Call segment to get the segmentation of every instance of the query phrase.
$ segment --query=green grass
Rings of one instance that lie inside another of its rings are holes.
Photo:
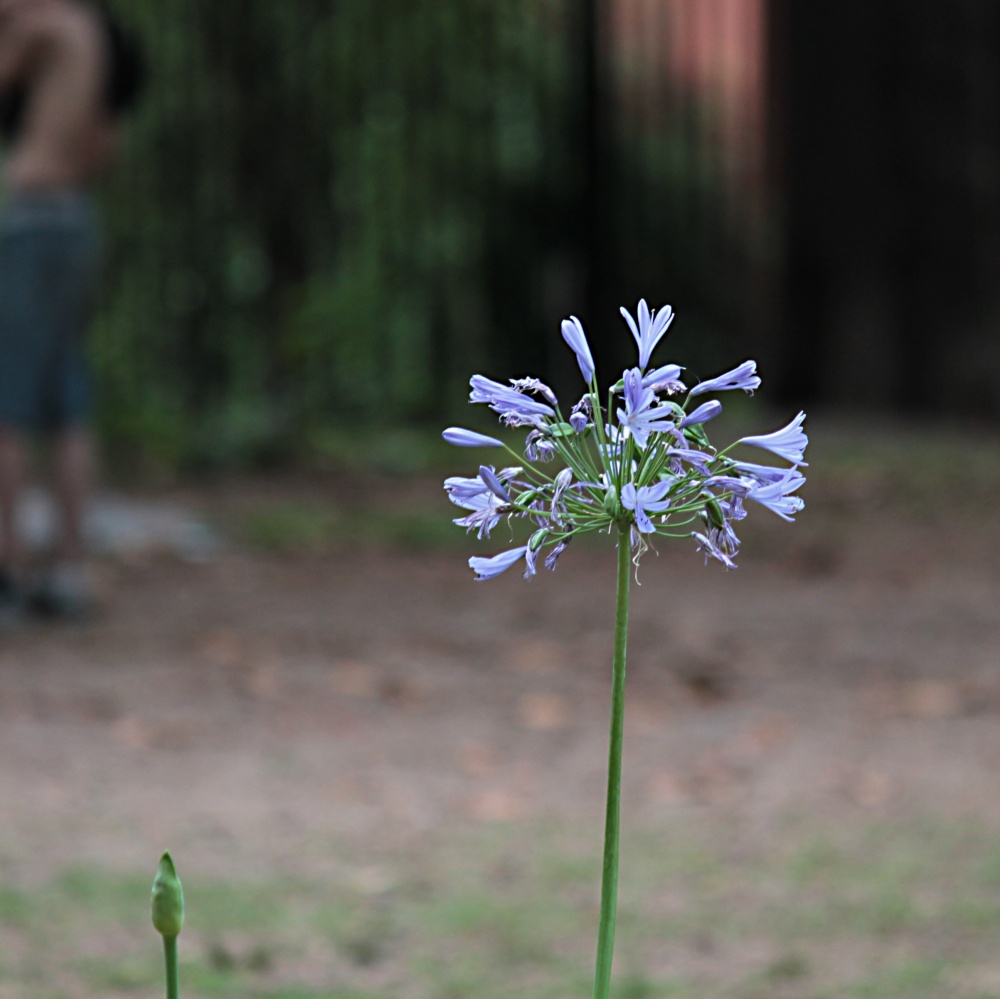
[[[465,547],[469,544],[463,531],[451,523],[452,513],[442,490],[441,504],[434,508],[415,507],[405,511],[389,509],[340,509],[304,501],[261,502],[252,509],[237,516],[228,526],[228,533],[239,541],[259,550],[280,553],[327,553],[339,547],[361,543],[390,546],[410,550]]]
[[[933,820],[819,828],[793,818],[780,833],[745,842],[737,829],[707,826],[703,820],[625,831],[615,999],[731,999],[1000,999],[1000,992],[989,992],[998,976],[1000,839],[984,827]],[[598,843],[580,841],[578,830],[553,825],[436,833],[384,891],[372,893],[351,886],[350,879],[277,878],[237,883],[185,876],[188,922],[181,940],[182,995],[226,999],[402,999],[422,997],[558,999],[588,994],[597,903]],[[0,893],[0,973],[11,994],[78,997],[158,994],[162,956],[148,917],[150,875],[74,867],[29,890],[8,885]],[[369,860],[391,866],[391,856]]]

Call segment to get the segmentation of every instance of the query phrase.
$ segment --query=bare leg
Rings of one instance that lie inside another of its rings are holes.
[[[26,444],[21,431],[9,426],[0,426],[0,565],[12,571],[21,568],[23,553],[17,533],[17,520],[18,504],[25,478]]]
[[[57,556],[59,561],[78,562],[85,557],[84,521],[93,481],[93,448],[91,436],[88,430],[82,427],[72,427],[62,432],[56,440],[54,458],[54,475],[55,495],[61,528],[61,533]]]

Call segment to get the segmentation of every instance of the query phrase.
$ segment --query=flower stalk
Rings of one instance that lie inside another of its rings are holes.
[[[179,994],[178,977],[178,963],[177,936],[163,938],[166,982],[166,999],[178,999]]]
[[[612,696],[604,844],[598,941],[593,995],[595,999],[608,999],[610,986],[616,922],[618,875],[620,848],[620,811],[627,640],[630,590],[631,562],[628,525],[620,522],[618,530],[618,563],[612,680]]]
[[[550,571],[576,534],[603,532],[617,536],[618,564],[606,818],[594,999],[609,999],[616,920],[626,657],[631,569],[657,538],[692,538],[697,551],[733,570],[740,542],[736,529],[747,515],[746,500],[762,506],[789,522],[805,505],[796,494],[806,479],[804,412],[775,432],[745,437],[720,450],[711,444],[704,425],[721,414],[722,402],[698,397],[736,391],[752,395],[761,385],[755,361],[747,360],[728,372],[689,387],[681,378],[684,368],[674,362],[650,368],[652,353],[674,320],[670,305],[654,311],[641,300],[635,315],[621,311],[638,349],[638,365],[624,371],[602,398],[593,357],[581,321],[574,316],[562,321],[562,337],[576,356],[586,390],[565,417],[554,392],[535,377],[511,379],[508,386],[477,374],[471,378],[470,403],[487,405],[507,427],[528,429],[522,454],[502,440],[455,426],[443,432],[444,439],[460,447],[481,447],[505,450],[515,463],[504,469],[482,464],[476,477],[449,477],[444,484],[449,500],[465,512],[453,522],[485,540],[501,522],[530,524],[524,539],[506,551],[468,559],[478,581],[490,580],[520,563],[525,579],[536,575],[539,562]],[[763,465],[738,459],[729,453],[741,446],[765,450],[788,465]],[[563,466],[552,474],[541,466],[558,459]]]

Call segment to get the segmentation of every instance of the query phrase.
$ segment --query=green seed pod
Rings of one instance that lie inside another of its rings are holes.
[[[528,549],[533,552],[542,547],[549,533],[548,528],[542,528],[531,535],[528,541]]]
[[[725,522],[722,510],[717,501],[713,499],[709,499],[706,503],[705,508],[706,514],[709,522],[713,527],[721,529]]]
[[[152,889],[152,921],[156,930],[164,937],[177,937],[183,927],[184,917],[184,902],[182,885],[176,873],[171,855],[167,852],[162,855]]]

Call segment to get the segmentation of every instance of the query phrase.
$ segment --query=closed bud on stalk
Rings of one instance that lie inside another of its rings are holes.
[[[152,922],[156,930],[164,937],[177,937],[183,927],[184,917],[184,902],[182,885],[177,875],[169,852],[165,852],[161,858],[152,888]]]

